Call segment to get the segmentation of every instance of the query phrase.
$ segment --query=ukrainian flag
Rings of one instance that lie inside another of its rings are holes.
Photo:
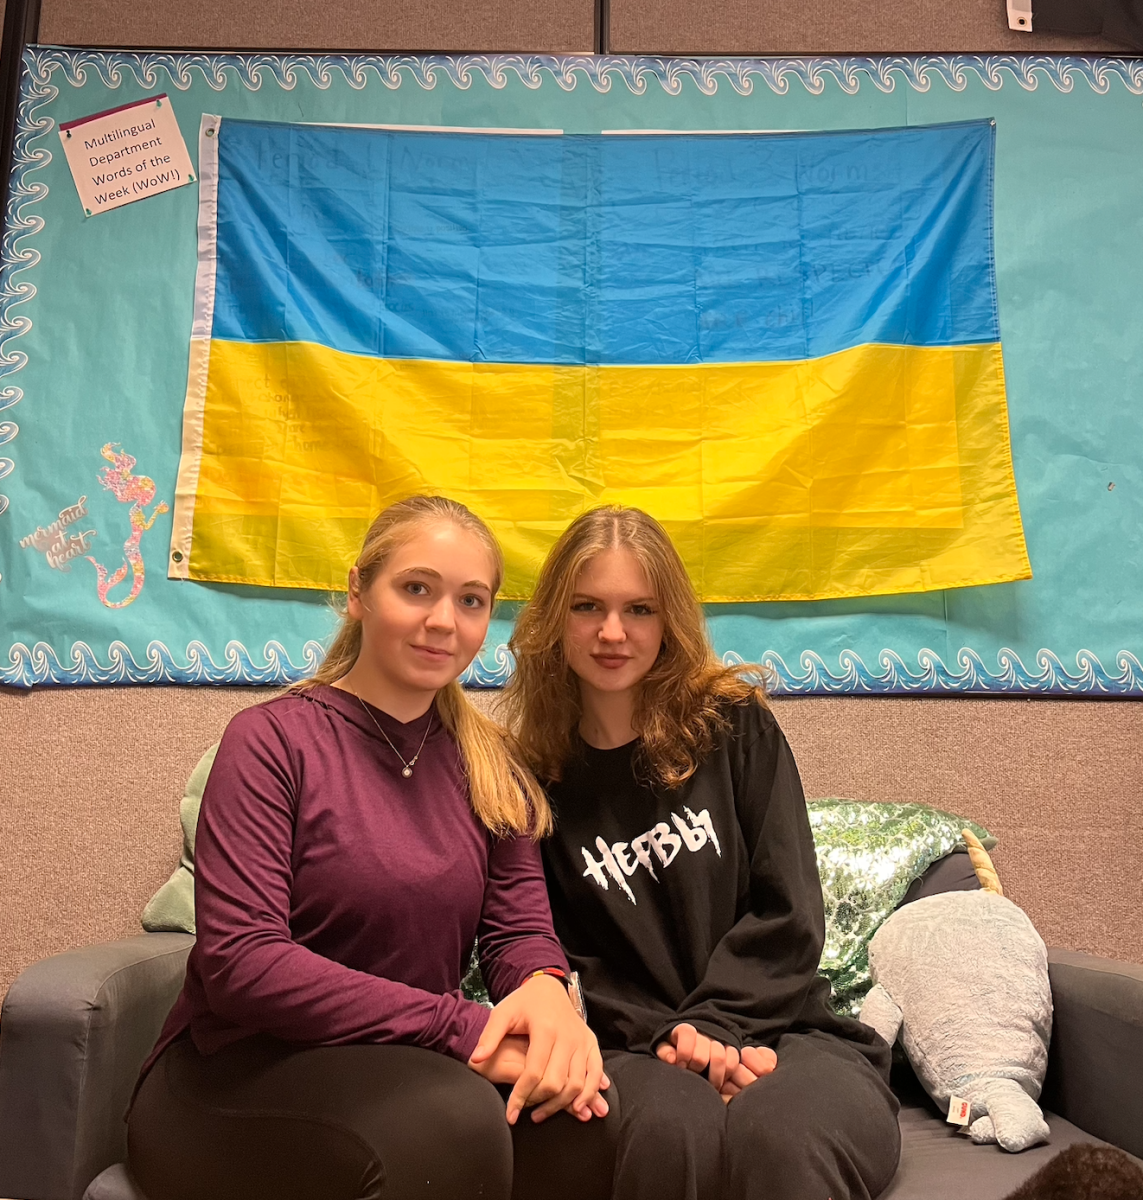
[[[205,117],[200,142],[200,257],[171,564],[175,578],[342,590],[368,522],[386,503],[415,491],[439,491],[466,502],[491,523],[507,551],[506,596],[526,597],[545,552],[569,521],[589,506],[612,501],[643,506],[669,528],[704,601],[743,601],[858,596],[968,586],[1030,577],[1010,454],[991,232],[994,129],[991,123],[807,134],[586,136],[429,132],[276,124]]]

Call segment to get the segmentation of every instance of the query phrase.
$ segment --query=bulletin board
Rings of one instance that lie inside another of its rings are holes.
[[[393,56],[166,54],[31,47],[26,51],[0,271],[0,537],[0,682],[15,686],[139,683],[283,684],[313,671],[335,621],[326,591],[311,587],[268,586],[181,577],[173,531],[202,247],[200,157],[204,113],[226,121],[423,131],[525,130],[576,136],[618,131],[819,133],[994,122],[992,209],[996,305],[1013,473],[1031,578],[901,593],[706,605],[715,648],[728,661],[762,662],[776,693],[984,693],[1128,696],[1143,693],[1143,407],[1143,359],[1137,344],[1143,319],[1143,63],[1133,59],[1000,56],[690,60],[577,56]],[[163,96],[189,150],[185,179],[160,179],[170,161],[140,171],[155,194],[88,215],[64,158],[61,136],[73,122]],[[499,687],[512,671],[506,645],[515,606],[505,604],[466,680],[475,686]]]

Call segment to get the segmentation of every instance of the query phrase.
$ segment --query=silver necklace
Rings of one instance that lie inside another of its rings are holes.
[[[354,692],[363,710],[370,718],[377,729],[401,762],[403,767],[401,773],[404,778],[411,777],[416,764],[427,740],[427,736],[432,724],[432,716],[431,711],[422,741],[416,753],[410,760],[406,761],[358,693]]]

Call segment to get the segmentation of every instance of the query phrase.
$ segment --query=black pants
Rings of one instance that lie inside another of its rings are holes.
[[[583,1124],[563,1112],[536,1126],[525,1111],[513,1128],[505,1120],[506,1094],[458,1061],[427,1050],[402,1045],[368,1045],[299,1049],[267,1037],[248,1038],[212,1056],[201,1056],[186,1037],[164,1052],[142,1085],[129,1117],[129,1166],[148,1200],[445,1200],[553,1197],[562,1200],[608,1200],[620,1115],[614,1098],[610,1116]]]
[[[778,1066],[772,1074],[761,1078],[725,1105],[708,1080],[645,1055],[606,1053],[606,1069],[622,1099],[614,1200],[872,1200],[890,1183],[901,1151],[896,1100],[877,1071],[851,1046],[825,1033],[783,1035],[777,1048]]]

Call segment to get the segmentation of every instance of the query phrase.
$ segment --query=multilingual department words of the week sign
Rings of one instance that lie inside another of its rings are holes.
[[[169,98],[165,93],[59,125],[60,138],[85,213],[88,217],[195,181],[194,169]]]

